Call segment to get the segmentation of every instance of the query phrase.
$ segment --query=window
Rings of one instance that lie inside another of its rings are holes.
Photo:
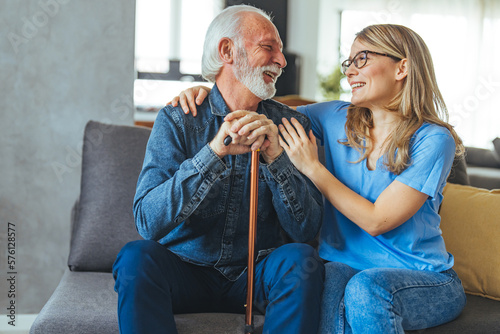
[[[355,34],[367,25],[383,23],[402,24],[414,30],[424,39],[431,53],[439,87],[447,105],[450,117],[449,121],[454,127],[467,146],[491,148],[493,139],[499,135],[500,114],[496,111],[500,102],[500,62],[492,61],[500,48],[500,41],[497,37],[500,33],[500,3],[471,0],[454,1],[446,0],[424,0],[420,1],[394,0],[361,0],[354,2],[347,2],[339,0],[321,0],[321,13],[319,48],[318,59],[325,60],[318,64],[318,72],[324,75],[348,56]],[[322,45],[335,45],[337,50],[327,49]],[[321,31],[339,32],[338,36],[333,36]],[[350,92],[340,97],[349,101]],[[343,87],[350,91],[345,79],[343,79]]]
[[[174,96],[184,89],[202,82],[201,73],[201,60],[204,40],[206,31],[211,21],[223,8],[224,0],[136,0],[136,9],[135,65],[137,73],[137,77],[134,88],[134,100],[138,113],[135,117],[146,117],[139,112],[150,110],[156,111]],[[205,85],[212,85],[204,81]],[[155,113],[150,117],[156,117]]]

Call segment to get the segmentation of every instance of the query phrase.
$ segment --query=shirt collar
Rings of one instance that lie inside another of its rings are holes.
[[[216,84],[214,84],[208,98],[210,105],[212,114],[225,117],[227,115],[231,112],[224,100]],[[258,107],[257,112],[264,115],[269,116],[266,110],[264,101],[260,101]]]
[[[214,115],[221,116],[225,116],[229,114],[231,112],[225,102],[216,84],[214,84],[210,93],[209,94],[209,104],[210,102],[211,111]]]

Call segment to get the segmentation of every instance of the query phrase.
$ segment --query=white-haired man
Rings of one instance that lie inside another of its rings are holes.
[[[185,115],[180,107],[167,106],[160,111],[150,137],[134,200],[134,212],[137,229],[144,239],[126,244],[118,256],[113,269],[118,295],[118,314],[121,333],[177,333],[173,314],[200,312],[244,312],[246,289],[247,240],[248,236],[250,150],[261,149],[257,226],[255,282],[255,305],[258,311],[265,313],[264,333],[315,333],[318,327],[320,302],[324,277],[324,267],[315,250],[305,243],[284,243],[283,232],[293,239],[302,242],[313,239],[318,232],[322,216],[322,197],[313,184],[294,167],[279,144],[277,125],[284,118],[296,117],[307,129],[310,125],[305,116],[269,99],[275,92],[274,83],[286,64],[278,32],[267,15],[260,10],[249,6],[234,6],[226,9],[215,18],[208,30],[205,42],[202,75],[216,83],[207,100],[198,107],[197,117]],[[228,135],[233,141],[228,145],[223,142]]]

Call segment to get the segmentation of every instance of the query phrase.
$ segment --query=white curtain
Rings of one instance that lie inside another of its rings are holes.
[[[354,38],[354,34],[369,24],[382,23],[392,23],[405,25],[417,32],[424,40],[429,48],[433,59],[439,86],[449,109],[450,121],[464,141],[467,146],[491,148],[493,139],[500,136],[500,1],[490,0],[360,0],[353,1],[338,0],[322,0],[320,8],[320,45],[330,45],[330,49],[323,47],[319,47],[318,72],[323,73],[348,56],[350,45]],[[340,52],[340,56],[332,56],[332,50],[335,46]],[[328,33],[323,32],[328,28]]]

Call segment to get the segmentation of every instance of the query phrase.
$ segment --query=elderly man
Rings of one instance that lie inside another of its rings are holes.
[[[118,256],[113,269],[118,295],[118,314],[121,333],[177,333],[173,314],[199,312],[244,312],[247,284],[246,277],[249,201],[250,150],[261,149],[257,226],[255,282],[255,307],[265,315],[264,333],[315,333],[318,327],[320,302],[324,277],[324,266],[313,248],[305,243],[284,243],[284,236],[302,242],[313,239],[318,232],[322,216],[322,197],[312,183],[296,170],[279,144],[277,125],[284,118],[296,117],[308,130],[310,124],[303,115],[269,99],[275,92],[274,83],[286,64],[279,35],[267,14],[251,6],[231,6],[217,16],[208,29],[205,42],[202,69],[204,77],[216,83],[207,100],[198,108],[197,117],[185,115],[180,107],[167,106],[159,112],[148,143],[142,171],[139,177],[134,204],[136,227],[144,239],[126,244]],[[228,146],[223,141],[229,136],[233,140]]]

